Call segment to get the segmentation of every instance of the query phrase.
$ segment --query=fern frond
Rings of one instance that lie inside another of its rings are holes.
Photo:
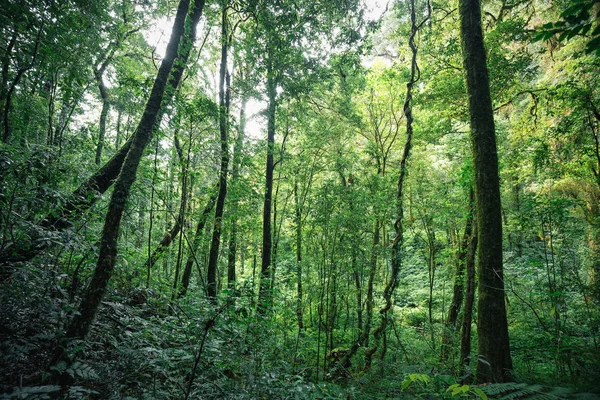
[[[496,399],[507,400],[528,399],[535,400],[554,400],[574,398],[582,398],[581,395],[589,395],[582,393],[577,393],[573,388],[557,387],[547,387],[542,385],[536,384],[510,382],[506,383],[492,384],[481,387],[482,391],[487,394],[490,398]],[[591,397],[586,398],[599,398],[590,394]]]

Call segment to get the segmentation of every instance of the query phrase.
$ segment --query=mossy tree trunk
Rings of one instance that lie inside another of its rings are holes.
[[[470,362],[471,345],[472,319],[475,296],[475,262],[477,246],[477,231],[476,216],[474,216],[473,229],[467,248],[466,264],[465,266],[466,270],[464,300],[463,313],[461,328],[461,339],[459,365],[459,375],[468,377],[466,379],[470,381],[472,376],[468,369]]]
[[[480,0],[459,0],[459,7],[464,67],[466,74],[471,130],[471,138],[475,179],[475,192],[479,247],[478,260],[479,286],[478,296],[478,354],[477,379],[478,383],[493,382],[505,382],[513,380],[504,291],[502,241],[502,227],[499,176],[494,120],[481,21],[481,7]]]
[[[265,315],[269,309],[272,303],[271,280],[271,266],[272,244],[271,220],[272,208],[273,186],[274,158],[275,123],[276,105],[276,92],[277,84],[273,65],[272,54],[269,54],[267,61],[267,91],[268,96],[267,119],[267,153],[265,175],[265,190],[263,210],[262,254],[261,263],[259,294],[258,298],[257,307],[259,313]]]
[[[222,6],[221,35],[221,55],[219,85],[219,126],[221,150],[221,160],[219,176],[219,190],[215,210],[215,214],[211,244],[209,252],[209,259],[207,273],[207,296],[211,299],[215,299],[217,292],[217,267],[223,221],[223,216],[226,194],[227,196],[227,172],[229,161],[228,136],[229,102],[230,93],[229,90],[229,74],[227,70],[227,60],[229,43],[229,39],[227,25],[227,12],[228,6],[226,1]]]
[[[244,138],[246,120],[245,113],[247,100],[244,96],[241,101],[239,120],[238,135],[235,142],[233,154],[233,161],[231,182],[234,186],[239,184],[242,150]],[[232,289],[235,288],[236,276],[237,240],[237,233],[238,229],[237,224],[237,215],[233,215],[231,222],[231,231],[229,240],[228,267],[228,287]],[[236,193],[231,205],[232,213],[237,214],[238,196]]]

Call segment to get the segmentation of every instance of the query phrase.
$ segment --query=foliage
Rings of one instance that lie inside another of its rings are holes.
[[[483,1],[483,23],[496,129],[502,202],[505,300],[516,383],[474,385],[478,324],[473,322],[471,338],[460,334],[466,304],[462,302],[455,325],[446,322],[454,291],[467,288],[466,273],[459,274],[470,212],[468,200],[474,177],[456,1],[415,1],[418,19],[433,13],[416,37],[420,78],[413,89],[414,136],[404,189],[403,239],[398,284],[376,351],[370,355],[390,276],[399,167],[405,136],[404,98],[410,70],[410,1],[393,1],[379,18],[370,17],[368,1],[250,1],[208,2],[180,85],[172,100],[165,103],[124,208],[114,272],[86,340],[64,341],[65,330],[79,308],[98,259],[99,242],[115,170],[106,190],[76,191],[125,145],[141,118],[162,55],[161,42],[167,35],[176,1],[125,2],[113,1],[9,2],[0,4],[0,359],[0,398],[221,398],[374,399],[397,398],[592,398],[598,391],[600,312],[600,205],[598,2],[594,0],[557,1],[551,8],[542,0]],[[221,161],[217,97],[221,51],[221,7],[228,6],[231,59],[227,67],[230,89],[228,190],[222,220],[216,299],[206,299],[207,265],[215,213],[211,205]],[[261,276],[269,77],[275,79],[271,275],[272,307],[264,314],[256,313]],[[94,72],[104,62],[109,105],[101,164],[95,163],[103,101]],[[461,340],[472,345],[467,359],[461,359]],[[78,196],[82,203],[65,216],[63,210]],[[234,263],[236,281],[229,282],[226,270]],[[66,357],[52,364],[56,351],[64,347]],[[51,227],[44,223],[48,216],[64,217]],[[149,269],[147,261],[159,246],[157,261]]]
[[[598,3],[600,4],[597,0],[576,0],[570,5],[560,14],[561,20],[553,23],[552,22],[544,24],[536,37],[536,40],[548,40],[558,33],[558,40],[561,41],[570,39],[576,36],[588,37],[588,32],[590,37],[586,44],[586,53],[595,53],[596,56],[600,56],[600,25],[597,23],[599,15]]]

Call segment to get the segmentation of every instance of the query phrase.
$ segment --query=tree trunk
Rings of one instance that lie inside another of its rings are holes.
[[[178,293],[179,278],[181,267],[183,251],[183,240],[185,224],[185,216],[187,212],[187,205],[189,192],[188,185],[188,172],[190,164],[190,156],[192,137],[192,131],[189,132],[189,141],[190,145],[187,150],[187,155],[185,158],[177,134],[178,130],[176,129],[174,133],[174,137],[175,145],[181,167],[181,192],[180,207],[176,222],[179,226],[179,235],[177,259],[176,258],[175,276],[173,282],[173,290],[171,299],[174,300]]]
[[[204,227],[209,216],[216,203],[218,193],[216,189],[210,196],[204,209],[198,220],[193,242],[190,248],[190,254],[188,257],[182,277],[182,284],[179,297],[184,297],[186,294],[189,287],[192,269],[194,263],[198,264],[197,254],[196,253],[200,245],[201,240]]]
[[[221,235],[223,224],[223,215],[225,200],[227,192],[227,172],[229,160],[228,137],[229,97],[229,74],[227,70],[227,58],[229,41],[227,27],[227,1],[222,5],[221,36],[221,55],[219,89],[219,99],[220,103],[219,112],[219,126],[221,149],[221,161],[219,177],[219,190],[216,204],[212,238],[209,254],[209,261],[207,271],[207,296],[211,299],[215,300],[217,292],[217,284],[216,277]]]
[[[165,252],[175,238],[180,234],[183,224],[187,207],[187,198],[188,194],[187,183],[187,171],[189,163],[189,153],[187,160],[184,157],[178,137],[177,128],[174,134],[174,141],[175,147],[181,168],[182,184],[180,199],[180,205],[178,213],[175,219],[174,224],[163,237],[159,244],[148,258],[144,264],[144,268],[147,272],[147,285],[149,282],[151,270],[159,259]],[[148,246],[150,246],[150,240],[152,233],[151,228],[148,237]],[[156,172],[156,165],[157,157],[155,152],[154,166]],[[154,176],[153,178],[153,188],[154,186]],[[152,221],[152,214],[151,216],[151,223]]]
[[[379,245],[379,221],[375,221],[373,244],[370,261],[369,277],[367,283],[366,306],[366,314],[357,339],[353,344],[345,355],[338,363],[334,365],[330,374],[333,376],[337,376],[341,369],[349,367],[351,358],[353,357],[361,346],[368,346],[369,342],[369,338],[373,313],[373,291],[374,279],[376,274],[377,264],[377,249]],[[373,351],[369,353],[371,349],[367,349],[367,354],[365,354],[365,368],[367,371],[370,367]],[[360,289],[360,277],[357,270],[355,273],[356,285]],[[360,290],[356,301],[361,302]],[[363,304],[358,304],[359,310]],[[362,319],[362,310],[360,314]]]
[[[363,330],[363,310],[362,295],[361,278],[360,273],[358,269],[356,251],[357,250],[353,249],[352,254],[352,259],[351,261],[352,265],[352,269],[354,280],[356,292],[357,322],[357,337],[361,337]]]
[[[479,250],[478,257],[479,286],[478,319],[478,354],[477,381],[481,383],[490,382],[505,382],[513,380],[504,291],[502,249],[502,227],[498,162],[493,114],[481,21],[481,9],[480,0],[459,0],[459,9],[461,25],[461,37],[469,103],[469,108],[474,171]]]
[[[241,155],[245,132],[245,124],[246,122],[245,111],[247,99],[242,98],[240,112],[238,132],[238,136],[234,145],[233,162],[231,181],[231,185],[237,185],[239,180],[240,173]],[[229,288],[234,289],[236,280],[236,268],[237,246],[237,215],[232,218],[231,225],[231,233],[229,243],[228,266],[228,284]],[[231,203],[232,212],[237,214],[238,194],[237,193]]]
[[[447,360],[452,347],[453,336],[456,329],[456,324],[463,302],[465,290],[465,272],[469,247],[473,229],[474,193],[472,189],[469,192],[469,207],[465,223],[465,227],[463,237],[459,247],[456,259],[456,266],[453,289],[453,295],[446,320],[444,324],[442,339],[440,358],[443,361]]]
[[[110,107],[107,90],[104,83],[102,73],[103,75],[104,70],[102,70],[97,73],[96,77],[102,101],[102,107],[100,115],[98,140],[96,149],[95,162],[98,166],[101,162],[102,155],[105,139],[106,125],[107,117]]]
[[[158,71],[153,87],[142,117],[135,134],[132,139],[131,146],[115,183],[115,187],[110,201],[100,242],[100,249],[98,261],[88,288],[79,307],[79,311],[70,323],[66,333],[66,339],[84,339],[90,328],[99,305],[107,289],[108,283],[113,273],[117,254],[117,241],[122,216],[131,186],[136,178],[137,170],[145,148],[150,140],[165,91],[170,72],[177,56],[179,44],[184,33],[185,21],[189,6],[189,0],[180,0],[170,40],[167,46],[166,53]],[[65,352],[61,351],[59,357],[53,361],[59,361]]]
[[[361,344],[365,346],[369,346],[369,338],[373,316],[374,298],[373,293],[374,285],[374,281],[377,269],[378,250],[380,241],[380,221],[376,218],[373,236],[373,242],[371,251],[370,262],[369,277],[367,285],[366,304],[366,313],[364,325],[363,335],[361,339]],[[365,371],[369,370],[372,362],[372,357],[377,348],[374,346],[367,349],[365,353]]]
[[[303,298],[302,275],[302,213],[300,201],[300,197],[298,191],[298,184],[296,179],[294,182],[295,218],[296,242],[296,262],[297,284],[297,291],[296,312],[299,332],[304,329],[303,316]]]
[[[45,23],[45,16],[43,16],[41,23],[36,36],[35,43],[31,60],[28,64],[18,70],[13,81],[5,95],[2,112],[2,119],[4,126],[4,131],[2,137],[2,141],[7,144],[11,136],[11,129],[9,117],[12,103],[12,97],[21,79],[25,73],[35,66],[35,62],[37,58],[41,37]]]
[[[263,238],[262,245],[261,274],[257,307],[259,313],[263,315],[267,313],[272,303],[271,281],[271,253],[272,247],[271,224],[271,214],[273,191],[274,151],[275,125],[276,101],[276,87],[277,85],[272,65],[271,54],[267,61],[267,90],[268,94],[267,123],[267,145],[265,193],[263,211]]]
[[[472,376],[469,368],[471,348],[471,336],[472,316],[475,297],[475,261],[477,246],[477,230],[476,217],[474,214],[473,226],[473,230],[469,240],[466,259],[466,274],[465,289],[464,308],[461,329],[461,340],[459,364],[459,376],[466,376],[469,382]]]
[[[4,114],[5,106],[7,98],[8,90],[8,80],[11,61],[12,53],[16,42],[18,31],[17,29],[13,28],[11,37],[8,42],[2,60],[2,68],[0,80],[0,126],[4,126]]]

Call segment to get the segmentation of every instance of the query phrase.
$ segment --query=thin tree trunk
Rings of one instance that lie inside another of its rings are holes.
[[[198,262],[197,252],[199,248],[202,238],[204,227],[215,205],[217,198],[218,192],[216,189],[210,196],[201,215],[198,220],[192,246],[190,246],[190,254],[188,257],[182,277],[182,283],[179,297],[184,297],[186,294],[189,286],[193,264]]]
[[[350,360],[356,353],[360,347],[369,346],[369,338],[373,313],[373,288],[377,267],[377,250],[379,246],[379,221],[375,220],[373,244],[371,253],[369,275],[367,286],[366,303],[366,313],[361,333],[358,338],[353,344],[340,362],[334,365],[330,374],[336,377],[342,369],[346,369],[351,365]],[[371,364],[374,351],[370,352],[368,348],[365,357],[365,370],[369,369]],[[359,281],[358,276],[356,277]]]
[[[152,240],[154,224],[154,202],[156,191],[156,182],[158,171],[158,155],[160,144],[159,138],[156,135],[154,139],[155,141],[153,163],[153,171],[151,183],[151,191],[149,205],[149,222],[147,238],[147,249],[148,259],[145,264],[146,274],[146,288],[150,288],[151,271],[153,264]]]
[[[189,144],[186,158],[184,158],[183,151],[179,142],[176,129],[175,134],[175,144],[182,171],[181,178],[181,197],[179,214],[177,218],[177,223],[180,227],[178,251],[176,263],[175,274],[173,284],[172,300],[174,300],[177,294],[177,289],[179,282],[179,278],[181,267],[183,251],[183,239],[184,233],[183,233],[186,211],[187,213],[187,201],[189,193],[188,186],[188,171],[190,163],[190,154],[191,146],[192,132],[190,129],[189,138]]]
[[[13,27],[12,35],[8,42],[2,61],[2,68],[0,82],[0,126],[4,126],[4,113],[7,95],[8,93],[8,79],[10,67],[11,59],[11,55],[13,50],[16,43],[17,36],[18,30]]]
[[[96,149],[95,160],[96,165],[99,165],[101,163],[102,153],[104,145],[105,140],[106,126],[107,116],[110,109],[110,104],[107,90],[104,83],[102,73],[103,75],[104,70],[98,72],[96,79],[97,79],[102,101],[102,107],[100,115],[98,140]]]
[[[296,257],[297,289],[297,295],[296,312],[299,332],[304,329],[303,316],[303,298],[302,275],[302,213],[300,201],[300,197],[298,191],[298,184],[296,179],[294,182],[295,218],[296,238]]]
[[[238,136],[234,145],[233,162],[231,181],[231,185],[237,185],[239,180],[242,148],[245,134],[245,127],[246,119],[245,114],[246,102],[247,102],[246,98],[242,98],[240,112],[238,132]],[[234,289],[236,280],[236,268],[237,246],[237,215],[231,220],[231,233],[229,243],[228,266],[228,284],[229,288]],[[236,195],[232,201],[231,207],[233,213],[237,213],[238,194]]]
[[[479,288],[478,315],[478,354],[477,383],[513,381],[511,356],[505,302],[502,253],[502,223],[498,164],[494,120],[481,21],[481,7],[480,0],[459,0],[459,8],[464,67],[466,74],[466,83],[468,94],[474,171],[479,250],[478,255]]]
[[[465,289],[464,308],[461,329],[461,340],[459,366],[459,376],[467,376],[466,380],[471,382],[472,374],[470,371],[471,335],[472,318],[475,296],[475,261],[477,246],[477,225],[475,219],[473,222],[473,230],[468,245],[466,261],[466,274]]]
[[[427,4],[428,10],[428,16],[419,24],[417,24],[414,0],[411,0],[411,35],[409,39],[409,45],[412,53],[411,66],[411,75],[408,84],[403,108],[406,120],[406,140],[400,164],[396,195],[396,219],[394,225],[396,236],[391,246],[391,273],[384,291],[385,306],[380,309],[381,321],[379,327],[373,332],[374,340],[373,346],[366,351],[367,361],[370,361],[369,357],[376,351],[382,336],[384,336],[383,346],[379,357],[383,361],[387,351],[386,330],[389,318],[388,313],[393,304],[392,298],[395,290],[398,284],[399,272],[402,264],[401,249],[403,242],[403,221],[404,181],[407,169],[407,163],[412,145],[413,126],[412,105],[412,90],[415,83],[420,79],[420,75],[417,63],[417,48],[415,42],[415,38],[419,29],[429,18],[431,13],[431,9],[429,3]],[[370,368],[370,362],[365,365],[365,369]]]
[[[375,224],[370,261],[369,277],[367,285],[366,304],[366,314],[363,335],[361,339],[362,345],[369,346],[369,338],[373,316],[374,298],[373,293],[375,276],[377,269],[378,251],[380,240],[380,223],[379,219],[376,219]],[[378,347],[374,346],[372,348],[368,348],[365,353],[365,363],[364,370],[367,371],[370,369],[372,361],[372,357]]]
[[[186,194],[182,192],[181,197],[180,204],[180,208],[178,214],[175,219],[174,224],[169,231],[165,234],[160,242],[151,255],[144,264],[144,270],[151,270],[159,259],[161,258],[173,241],[179,234],[182,226],[182,221],[184,217],[185,200]]]
[[[259,291],[257,308],[259,313],[263,315],[271,308],[272,300],[271,283],[271,253],[272,247],[271,224],[271,215],[273,191],[274,151],[275,125],[276,101],[276,89],[277,85],[271,59],[273,56],[269,53],[267,63],[267,90],[268,94],[267,123],[267,145],[265,193],[263,211],[263,228],[262,253]]]
[[[356,292],[357,321],[357,337],[361,337],[363,330],[363,313],[362,294],[361,279],[360,274],[358,269],[356,253],[355,249],[353,249],[352,254],[352,269],[353,273]]]
[[[119,149],[121,145],[122,135],[121,129],[122,115],[122,110],[118,108],[117,109],[117,113],[116,130],[115,149]]]
[[[4,124],[4,131],[2,137],[2,141],[7,144],[11,135],[11,128],[9,119],[12,102],[12,97],[21,79],[25,73],[35,66],[35,62],[37,58],[41,37],[45,23],[45,17],[44,15],[36,36],[35,43],[31,60],[27,65],[18,70],[12,83],[6,94],[3,105],[4,107],[2,111],[3,113],[2,119]]]
[[[456,323],[463,303],[465,291],[465,272],[467,261],[467,257],[473,230],[474,196],[472,188],[469,192],[469,207],[465,223],[465,227],[463,237],[460,243],[456,259],[456,267],[453,288],[453,295],[446,320],[444,324],[444,328],[442,336],[442,340],[440,357],[442,361],[447,360],[452,347],[452,340],[456,327]]]
[[[216,277],[221,235],[223,224],[223,215],[225,200],[227,192],[227,172],[229,160],[228,137],[229,101],[229,74],[227,70],[227,60],[229,43],[227,25],[227,1],[222,5],[221,34],[221,55],[219,89],[219,126],[221,149],[221,161],[219,177],[219,191],[216,204],[211,245],[209,253],[209,261],[207,271],[207,296],[213,300],[216,298],[217,290],[217,284]]]

